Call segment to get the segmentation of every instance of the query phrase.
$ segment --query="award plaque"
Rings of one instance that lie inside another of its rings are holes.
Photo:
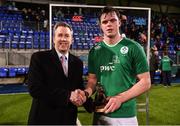
[[[96,91],[95,102],[95,112],[103,112],[103,109],[107,103],[108,102],[106,98],[105,92],[102,85],[99,83],[98,83],[96,87]]]

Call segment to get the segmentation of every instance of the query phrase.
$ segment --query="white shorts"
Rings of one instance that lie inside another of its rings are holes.
[[[94,121],[95,124],[100,125],[108,125],[123,126],[138,126],[138,123],[136,115],[135,117],[123,118],[113,118],[105,116],[101,115],[103,116],[100,116],[96,121],[95,123]]]

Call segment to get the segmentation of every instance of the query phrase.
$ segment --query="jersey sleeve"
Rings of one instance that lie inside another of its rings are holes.
[[[90,73],[95,74],[95,70],[93,69],[95,69],[94,62],[95,58],[94,60],[94,54],[93,56],[94,52],[94,49],[92,48],[89,53],[88,58],[88,73]]]
[[[133,56],[133,64],[135,64],[135,70],[136,74],[140,74],[146,72],[150,71],[149,70],[149,67],[147,62],[147,58],[143,48],[140,44],[137,43],[133,50],[133,54],[132,52]]]

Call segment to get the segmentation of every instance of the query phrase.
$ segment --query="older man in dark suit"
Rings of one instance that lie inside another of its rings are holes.
[[[73,34],[72,28],[67,24],[62,22],[58,22],[54,27],[53,37],[54,47],[52,50],[46,51],[37,52],[32,55],[30,65],[28,77],[28,86],[30,94],[33,98],[32,104],[29,116],[28,124],[55,124],[72,125],[76,125],[77,113],[77,106],[81,105],[83,101],[79,101],[77,96],[76,89],[83,89],[83,81],[82,77],[83,73],[83,65],[82,61],[75,56],[70,53],[69,54],[69,50],[73,40],[72,36]]]

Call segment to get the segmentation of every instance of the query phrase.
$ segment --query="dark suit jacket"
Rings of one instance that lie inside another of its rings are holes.
[[[70,102],[69,100],[71,91],[72,91],[76,89],[82,89],[83,87],[83,81],[82,77],[83,73],[83,64],[81,60],[71,54],[69,54],[68,66],[68,77],[65,76],[63,70],[61,63],[55,50],[56,49],[51,49],[53,50],[47,51],[37,52],[32,55],[30,65],[28,76],[28,86],[30,95],[34,98],[33,99],[32,104],[29,116],[28,124],[60,124],[69,125],[71,124],[75,125],[76,124],[77,112],[77,107]]]

